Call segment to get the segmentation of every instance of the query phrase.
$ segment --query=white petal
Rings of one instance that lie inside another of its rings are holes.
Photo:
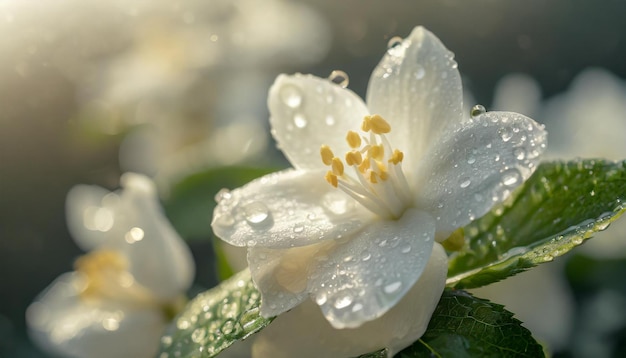
[[[254,340],[252,358],[266,357],[284,358],[289,357],[351,357],[375,351],[385,347],[389,348],[391,356],[411,344],[423,335],[433,312],[440,298],[444,287],[447,270],[447,256],[441,245],[435,244],[427,266],[419,280],[398,304],[381,317],[354,329],[334,329],[321,314],[314,302],[307,301],[290,311],[276,318],[269,326],[252,338]]]
[[[188,247],[171,225],[163,213],[155,191],[149,190],[153,183],[147,177],[128,173],[122,176],[124,213],[128,219],[126,229],[123,235],[124,241],[116,248],[126,255],[131,265],[130,272],[139,283],[148,288],[159,298],[163,300],[170,300],[174,299],[190,287],[194,277],[195,269],[193,258]]]
[[[154,184],[148,177],[127,172],[121,179],[123,189],[116,193],[112,193],[96,186],[75,186],[68,194],[66,206],[69,228],[75,240],[82,248],[89,250],[104,248],[115,250],[126,256],[131,264],[130,272],[140,284],[150,289],[159,299],[168,300],[174,298],[191,286],[194,274],[194,264],[190,251],[184,242],[178,235],[162,212]]]
[[[262,295],[261,314],[266,317],[273,317],[291,309],[310,296],[307,290],[308,284],[308,274],[317,256],[322,255],[336,245],[330,239],[317,244],[286,249],[249,248],[248,253],[248,260],[252,278]]]
[[[381,316],[397,303],[408,291],[421,275],[429,259],[434,241],[435,221],[430,215],[410,208],[399,220],[382,220],[376,221],[362,231],[328,251],[326,256],[317,254],[317,266],[310,273],[309,289],[313,298],[320,306],[328,321],[336,328],[357,327],[368,321]]]
[[[367,104],[371,113],[379,114],[391,123],[392,130],[388,135],[393,146],[405,152],[404,168],[411,173],[428,147],[444,132],[462,121],[462,88],[460,76],[453,59],[453,55],[436,36],[422,27],[416,27],[403,42],[389,49],[371,76],[367,93]]]
[[[68,228],[77,245],[84,250],[88,251],[100,246],[110,238],[109,232],[112,230],[115,224],[115,213],[119,204],[119,195],[97,186],[87,185],[76,185],[68,192],[66,200],[66,213]]]
[[[532,174],[539,162],[539,157],[545,148],[547,135],[543,127],[531,119],[520,114],[509,112],[487,112],[459,129],[448,134],[427,153],[426,159],[418,170],[415,191],[418,196],[418,206],[434,215],[437,219],[437,240],[445,239],[451,232],[488,212],[493,205],[504,200],[512,191]]]
[[[324,171],[307,172],[295,170],[287,170],[268,175],[253,181],[243,187],[223,195],[214,212],[212,227],[216,235],[225,241],[236,246],[283,248],[310,245],[326,239],[333,239],[359,229],[372,218],[372,214],[341,191],[333,187],[323,179]]]
[[[340,158],[350,149],[345,139],[348,130],[355,130],[359,128],[364,116],[368,114],[368,110],[362,100],[356,94],[333,83],[328,80],[309,75],[296,74],[292,76],[280,75],[270,89],[268,102],[272,132],[280,148],[295,168],[302,169],[316,169],[325,168],[320,157],[320,148],[324,143],[330,146]]]
[[[26,317],[30,336],[45,351],[55,355],[80,358],[137,357],[154,357],[158,350],[159,339],[165,327],[165,319],[159,311],[150,307],[135,307],[116,305],[110,302],[86,301],[78,295],[81,283],[77,274],[69,273],[61,276],[50,285],[28,308]]]

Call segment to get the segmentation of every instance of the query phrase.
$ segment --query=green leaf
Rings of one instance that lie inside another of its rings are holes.
[[[173,186],[169,196],[163,203],[166,214],[179,234],[187,240],[206,239],[212,236],[210,224],[215,204],[214,197],[219,190],[223,188],[233,189],[239,187],[252,180],[277,170],[273,169],[267,169],[236,167],[224,167],[211,169],[189,176]]]
[[[450,257],[448,285],[458,288],[474,288],[498,281],[564,254],[590,237],[595,232],[605,229],[626,210],[626,162],[611,162],[600,160],[583,160],[565,163],[559,162],[541,164],[532,177],[506,201],[488,214],[465,227],[466,243],[460,251]]]
[[[400,358],[437,357],[544,357],[543,347],[535,341],[529,330],[520,325],[522,323],[500,305],[475,297],[464,291],[446,289],[435,311],[425,334],[412,345],[394,356]],[[384,357],[385,350],[361,356],[372,358]]]
[[[249,270],[244,270],[218,286],[197,296],[189,302],[183,311],[177,318],[161,341],[160,351],[170,357],[213,357],[237,341],[244,339],[268,325],[274,318],[264,318],[259,315],[259,310],[261,295],[252,282]]]

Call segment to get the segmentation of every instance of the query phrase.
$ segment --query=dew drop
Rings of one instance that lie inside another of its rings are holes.
[[[231,194],[229,189],[226,188],[222,188],[221,190],[217,192],[214,198],[217,203],[219,203],[223,201],[224,200],[228,200],[232,198],[232,194]]]
[[[229,319],[230,320],[226,320],[220,329],[223,334],[228,335],[232,333],[235,327],[235,324],[233,320]]]
[[[402,254],[403,253],[409,253],[412,249],[413,248],[409,245],[406,246],[401,249]]]
[[[194,330],[191,336],[193,342],[198,343],[202,343],[202,341],[206,338],[207,334],[206,330],[203,328],[199,328],[195,330]]]
[[[472,107],[470,111],[470,115],[472,118],[476,118],[486,113],[486,110],[484,106],[479,104],[477,104]]]
[[[460,187],[462,188],[466,188],[471,184],[471,180],[467,178],[466,178],[460,183]]]
[[[300,224],[299,224],[295,226],[294,225],[293,232],[296,233],[300,233],[304,231],[304,225]]]
[[[338,85],[343,88],[346,88],[349,84],[349,78],[347,74],[343,71],[339,70],[336,70],[332,71],[328,78],[330,81]]]
[[[327,115],[325,118],[325,123],[329,126],[333,126],[335,124],[335,120],[334,116],[330,115]]]
[[[415,79],[419,80],[423,79],[426,73],[425,69],[422,66],[418,65],[416,70],[414,71],[414,75]]]
[[[398,291],[402,285],[402,283],[401,281],[398,281],[385,285],[383,289],[385,293],[390,294],[392,294]]]
[[[326,303],[327,299],[327,296],[323,293],[317,296],[316,296],[315,300],[317,304],[318,305],[320,306]]]
[[[395,47],[401,44],[403,40],[401,37],[397,36],[395,36],[390,39],[387,44],[387,48],[390,49]]]
[[[475,163],[476,162],[476,158],[472,156],[471,156],[467,158],[467,163],[470,164],[470,165]]]
[[[518,147],[513,150],[513,155],[514,155],[516,159],[521,160],[525,159],[526,155],[526,151],[524,148]]]
[[[301,106],[303,98],[300,89],[292,85],[286,85],[281,88],[280,93],[280,97],[284,104],[291,108],[297,108]]]
[[[269,216],[269,211],[266,205],[260,202],[256,201],[245,205],[244,209],[246,221],[251,225],[256,225],[261,224],[267,220]]]
[[[370,260],[372,256],[371,253],[370,253],[366,251],[361,254],[361,259],[362,261],[366,261]]]
[[[353,301],[352,297],[350,296],[345,296],[338,298],[334,303],[334,307],[337,309],[342,309],[349,306]]]
[[[507,142],[512,138],[512,133],[510,129],[505,127],[506,128],[501,128],[499,131],[502,141]]]
[[[298,113],[294,115],[293,119],[294,123],[297,128],[303,128],[307,126],[308,122],[306,118],[303,114],[299,113]]]
[[[517,184],[521,181],[521,175],[518,170],[514,169],[513,169],[504,173],[502,179],[502,183],[506,186],[513,186]]]
[[[364,306],[360,303],[356,303],[352,308],[352,312],[357,312],[363,309]]]

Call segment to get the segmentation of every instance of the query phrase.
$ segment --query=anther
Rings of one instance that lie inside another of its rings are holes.
[[[362,162],[362,156],[360,152],[358,151],[351,151],[346,153],[345,158],[346,164],[350,166],[356,165],[360,165]]]
[[[383,160],[384,154],[384,147],[381,145],[373,145],[369,147],[368,152],[368,157],[372,158],[379,161]]]
[[[337,157],[333,157],[332,160],[331,169],[332,167],[332,173],[337,176],[342,176],[344,173],[344,166],[340,159]]]
[[[376,162],[378,170],[378,175],[379,175],[381,180],[386,181],[389,176],[387,169],[387,167],[381,162],[378,161]]]
[[[322,145],[320,149],[321,159],[322,157],[322,162],[326,165],[330,165],[332,164],[332,160],[334,157],[334,155],[332,151],[328,145]]]
[[[330,171],[328,171],[325,176],[325,180],[334,187],[337,188],[338,184],[338,179],[336,175],[335,175]]]
[[[347,141],[350,147],[354,149],[360,147],[361,145],[361,138],[359,134],[353,131],[348,131],[346,138]]]
[[[391,132],[391,127],[389,123],[383,118],[377,114],[365,117],[362,127],[365,126],[375,134],[382,134]],[[368,131],[365,128],[364,131]]]
[[[387,161],[396,165],[401,162],[402,162],[403,158],[403,152],[402,152],[397,149],[395,149],[391,157],[391,158]]]
[[[359,172],[364,173],[370,168],[370,162],[369,158],[365,158],[367,159],[362,161],[362,162],[358,167]]]

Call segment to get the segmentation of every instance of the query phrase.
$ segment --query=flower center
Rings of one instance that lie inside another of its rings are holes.
[[[365,116],[361,126],[363,135],[353,131],[348,131],[346,139],[351,149],[345,155],[345,164],[340,158],[335,156],[328,145],[322,145],[320,151],[322,162],[330,168],[325,177],[329,184],[345,192],[369,210],[383,218],[394,219],[400,218],[404,211],[411,203],[412,196],[406,179],[402,170],[403,152],[392,148],[385,134],[391,132],[391,125],[378,114]],[[354,175],[349,175],[345,170],[346,165],[353,168]]]
[[[84,285],[81,290],[80,297],[87,300],[100,299],[120,301],[142,305],[151,304],[155,304],[155,299],[148,289],[136,282],[132,274],[128,271],[129,265],[127,259],[117,252],[109,250],[98,250],[82,256],[77,259],[75,263],[75,270],[81,274],[84,280]]]

